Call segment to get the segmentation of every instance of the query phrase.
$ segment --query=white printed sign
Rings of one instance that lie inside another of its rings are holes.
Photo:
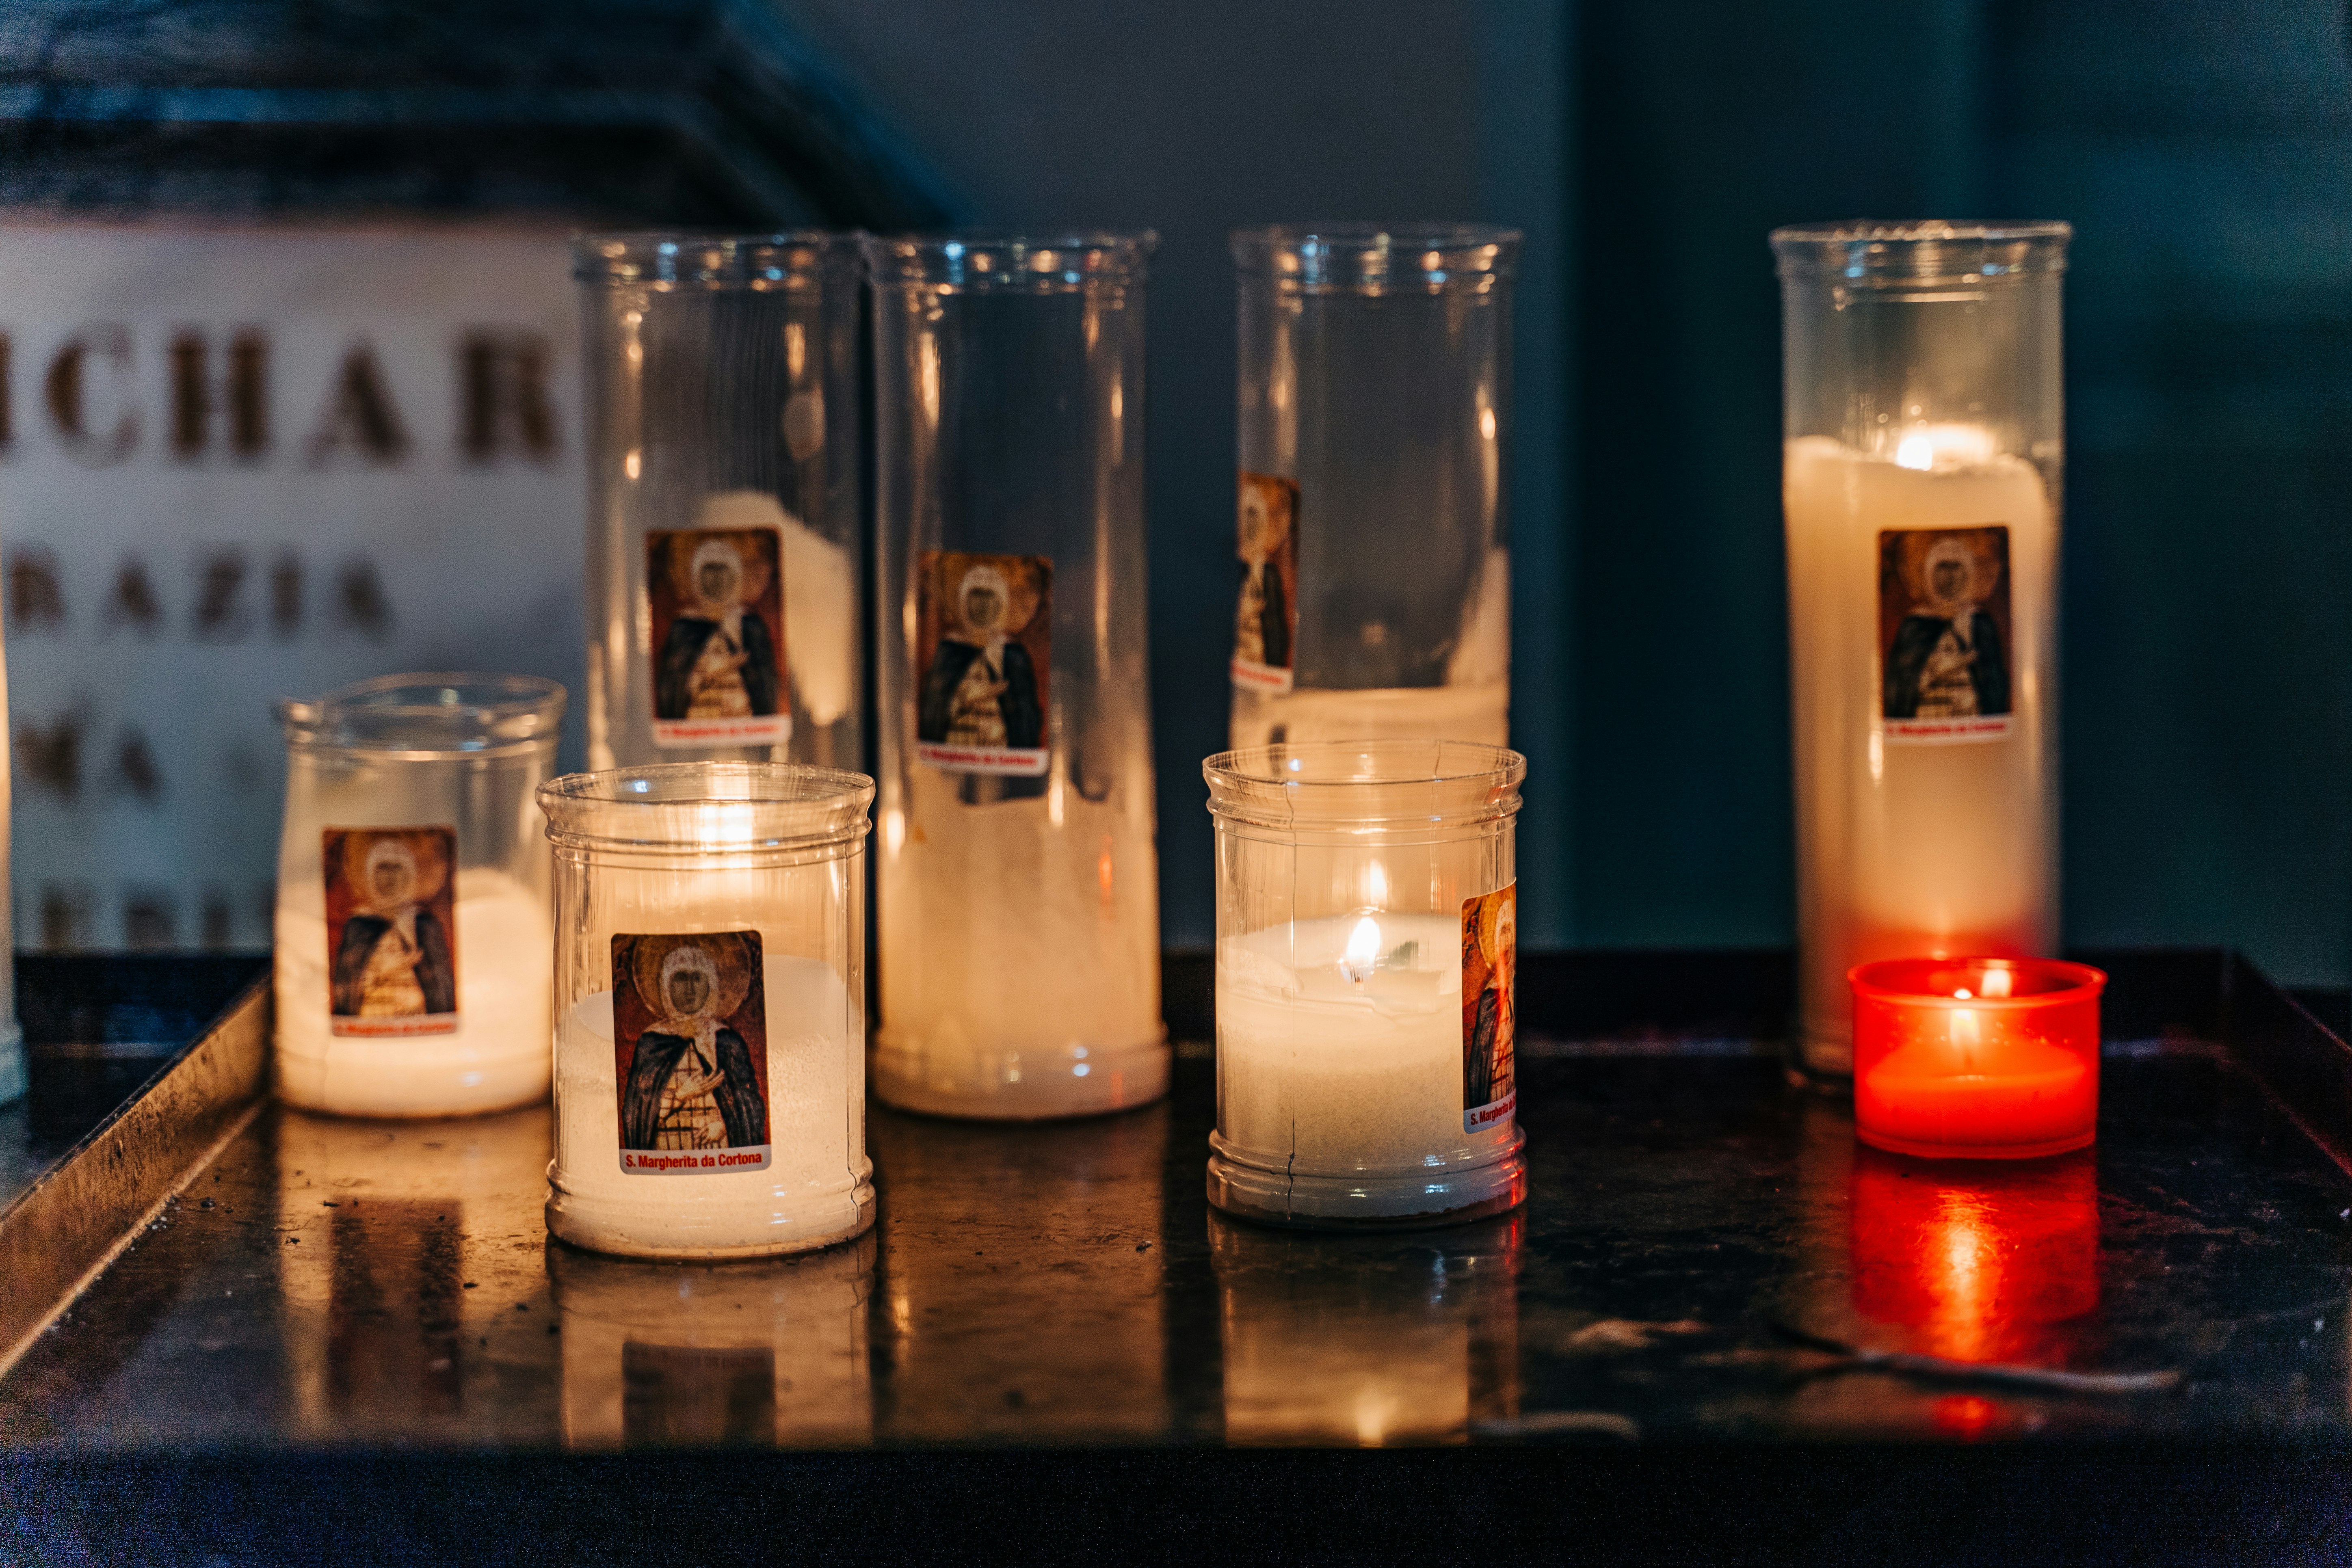
[[[552,676],[581,700],[583,498],[576,307],[563,235],[510,227],[164,226],[0,221],[0,544],[4,544],[17,942],[53,948],[268,946],[284,767],[271,701],[394,670],[476,669]]]

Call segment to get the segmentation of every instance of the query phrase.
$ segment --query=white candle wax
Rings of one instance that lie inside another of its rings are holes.
[[[1808,1063],[1826,1071],[1851,1068],[1851,1016],[1845,973],[1854,963],[1895,956],[2047,952],[2055,938],[2053,702],[2044,672],[2053,667],[2058,527],[2041,474],[2022,458],[1993,455],[1989,435],[1971,426],[1925,426],[1902,439],[1895,460],[1865,456],[1824,437],[1790,441],[1784,473],[1790,601],[1803,1030]],[[2012,647],[2007,650],[2012,710],[2004,733],[1987,739],[1928,742],[1890,735],[1882,710],[1880,635],[1881,531],[2006,527]]]
[[[1509,1141],[1514,1130],[1508,1118],[1475,1135],[1465,1134],[1460,921],[1433,914],[1332,916],[1222,940],[1215,974],[1220,1134],[1227,1150],[1256,1164],[1316,1175],[1352,1172],[1400,1175],[1474,1163]],[[1429,1206],[1417,1183],[1349,1205],[1365,1214],[1411,1214]]]
[[[1146,1103],[1165,1091],[1168,1058],[1160,1011],[1156,866],[1150,818],[1119,800],[1094,803],[1057,773],[1043,796],[968,805],[958,799],[960,777],[921,765],[909,770],[908,818],[887,810],[880,826],[885,866],[880,903],[883,1026],[875,1061],[886,1100],[919,1110],[948,1114],[1039,1118],[1089,1113]]]
[[[586,995],[562,1020],[556,1044],[558,1185],[549,1218],[558,1236],[600,1251],[646,1256],[742,1256],[820,1246],[861,1230],[871,1165],[864,1147],[863,1023],[858,1005],[830,964],[817,960],[770,952],[763,962],[772,1163],[765,1169],[650,1174],[625,1173],[622,1164],[612,991]]]
[[[331,1032],[324,888],[310,879],[281,884],[276,915],[275,974],[278,1092],[289,1103],[345,1115],[395,1117],[464,1115],[505,1109],[546,1098],[551,1074],[552,933],[545,898],[501,871],[484,868],[457,870],[455,910],[457,1026],[455,1033],[385,1038],[335,1037]]]

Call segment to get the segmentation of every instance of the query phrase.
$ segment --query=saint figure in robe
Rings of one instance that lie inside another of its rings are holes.
[[[684,604],[671,622],[656,666],[655,717],[666,721],[745,718],[777,714],[780,681],[774,641],[763,619],[746,605],[747,574],[740,547],[725,538],[709,538],[697,545],[682,584]]]
[[[1279,563],[1290,533],[1289,497],[1286,488],[1245,474],[1241,484],[1237,553],[1241,565],[1241,582],[1237,598],[1234,658],[1241,662],[1280,670],[1291,667],[1291,635],[1288,599]]]
[[[1512,1090],[1515,1029],[1516,913],[1513,897],[1491,900],[1478,921],[1478,942],[1486,964],[1484,982],[1475,1007],[1465,1069],[1465,1107],[1473,1110],[1508,1095]]]
[[[331,1009],[334,1016],[365,1017],[424,1016],[457,1011],[450,933],[428,906],[431,889],[423,888],[415,850],[404,838],[386,837],[370,843],[354,879],[361,902],[342,924],[331,971]]]
[[[1997,622],[1982,604],[1994,588],[1995,569],[1964,539],[1948,535],[1930,545],[1921,561],[1913,605],[1902,620],[1887,650],[1884,673],[1884,717],[1899,720],[1938,720],[2008,714],[2011,710],[2010,680],[2002,638]]]
[[[657,1020],[637,1037],[622,1107],[623,1147],[635,1150],[711,1150],[763,1145],[769,1142],[767,1110],[744,1037],[723,1021],[725,991],[717,960],[703,946],[688,944],[673,949],[663,958],[654,994],[643,996]]]
[[[1008,626],[1013,596],[1003,571],[982,563],[968,568],[961,580],[955,603],[961,622],[952,635],[942,636],[924,679],[918,710],[918,740],[930,743],[996,750],[1033,750],[1043,745],[1044,715],[1034,662],[1027,649],[1010,635],[1020,628]]]

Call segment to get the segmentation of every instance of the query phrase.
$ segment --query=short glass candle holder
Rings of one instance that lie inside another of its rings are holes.
[[[1514,825],[1526,763],[1517,752],[1482,744],[1426,741],[1321,742],[1222,753],[1204,763],[1217,840],[1218,928],[1215,990],[1218,1112],[1208,1170],[1209,1201],[1235,1216],[1303,1227],[1412,1226],[1455,1222],[1514,1207],[1526,1196],[1525,1140],[1515,1121],[1516,895]]]
[[[282,700],[278,706],[289,752],[275,922],[277,1093],[287,1103],[349,1116],[408,1117],[477,1114],[546,1100],[551,1068],[549,854],[533,792],[551,773],[566,693],[557,682],[530,676],[404,673],[357,682],[314,700]]]
[[[546,1220],[558,1238],[602,1252],[667,1258],[749,1257],[809,1250],[862,1234],[875,1217],[864,1104],[864,853],[874,783],[863,774],[785,763],[690,763],[565,776],[540,791],[555,858],[556,1142]]]
[[[2060,1153],[2089,1145],[2095,1137],[2099,1075],[2100,1000],[2107,977],[2093,967],[2050,959],[1902,959],[1857,965],[1849,975],[1853,1008],[1855,1126],[1862,1142],[1890,1152],[1930,1158],[2024,1159]]]

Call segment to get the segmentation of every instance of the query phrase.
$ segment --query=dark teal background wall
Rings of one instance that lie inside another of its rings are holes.
[[[2065,931],[2076,943],[2234,942],[2292,981],[2340,983],[2346,972],[2349,552],[2346,543],[2352,380],[2352,80],[2341,5],[2063,0],[1751,6],[1686,0],[1586,0],[1576,28],[1578,440],[1574,562],[1575,937],[1585,943],[1779,942],[1790,937],[1791,861],[1778,464],[1778,299],[1763,237],[1777,223],[1862,216],[2066,217],[2078,227],[2068,291],[2070,416],[2063,682]]]
[[[1514,729],[1535,763],[1521,852],[1529,938],[1595,945],[1778,944],[1792,937],[1785,611],[1780,512],[1778,296],[1764,237],[1776,224],[1863,216],[2066,217],[2079,233],[2068,287],[2070,416],[2063,684],[2064,917],[2075,942],[2236,942],[2293,982],[2347,978],[2352,680],[2352,67],[2341,0],[1473,0],[1436,6],[1397,0],[1192,0],[1139,8],[1064,0],[776,0],[984,223],[1152,225],[1165,237],[1152,285],[1152,647],[1167,939],[1197,945],[1211,932],[1209,847],[1196,764],[1223,740],[1232,500],[1232,282],[1222,236],[1232,225],[1279,217],[1467,216],[1524,224],[1532,235],[1519,300]]]

